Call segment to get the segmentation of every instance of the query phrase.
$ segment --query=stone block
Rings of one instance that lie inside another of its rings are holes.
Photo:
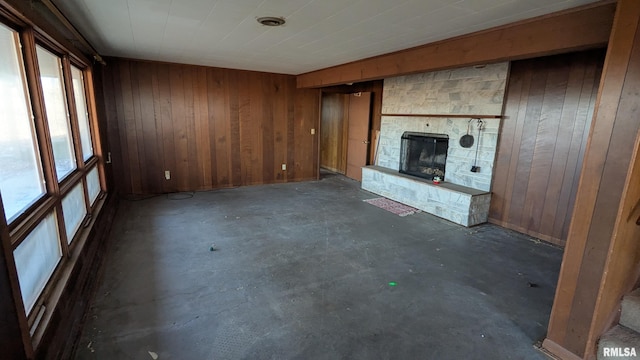
[[[497,63],[478,68],[473,67],[410,75],[385,79],[383,93],[383,113],[430,114],[500,114],[502,106],[508,63]],[[480,173],[471,173],[470,169],[475,155],[475,148],[465,149],[459,146],[459,138],[467,132],[468,119],[448,118],[389,117],[385,116],[382,121],[378,164],[395,170],[399,168],[400,138],[404,131],[411,131],[446,134],[450,137],[446,180],[457,184],[489,190],[499,131],[500,119],[484,119],[485,127],[480,140],[480,152],[477,157],[481,169]],[[472,126],[472,134],[477,137],[476,127]]]
[[[464,226],[471,226],[486,222],[490,204],[490,193],[479,193],[475,190],[446,185],[446,183],[435,185],[422,179],[415,178],[381,167],[371,166],[363,168],[362,188],[371,192],[408,205]]]

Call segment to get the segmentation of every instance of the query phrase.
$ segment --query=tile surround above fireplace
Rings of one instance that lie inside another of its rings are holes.
[[[475,220],[486,219],[484,212],[488,213],[493,168],[498,140],[498,135],[501,122],[501,118],[491,118],[483,119],[484,125],[479,135],[476,120],[470,121],[475,115],[486,116],[501,115],[509,64],[505,62],[478,67],[471,67],[391,78],[384,81],[382,114],[395,114],[382,117],[377,166],[385,168],[384,177],[390,175],[390,171],[406,177],[398,172],[400,165],[402,137],[405,132],[437,133],[447,135],[449,139],[445,165],[446,169],[445,183],[461,186],[468,192],[478,191],[483,194],[483,201],[474,205],[474,221],[469,222],[465,221],[457,222],[465,225],[476,224]],[[459,139],[468,132],[475,137],[474,145],[469,148],[461,147]],[[377,187],[364,182],[381,178],[371,176],[363,180],[363,189],[376,189]],[[471,169],[476,159],[477,150],[477,161],[480,171],[472,173]],[[410,186],[425,186],[424,182],[403,182]],[[384,190],[392,199],[393,187]],[[441,117],[425,116],[421,118],[420,114],[428,115],[441,114]],[[446,205],[446,203],[437,206],[460,206],[453,203]],[[433,192],[439,190],[427,190]]]
[[[379,156],[377,165],[398,171],[400,164],[401,138],[404,132],[417,132],[446,134],[450,138],[446,164],[447,182],[486,191],[490,189],[501,118],[483,119],[484,125],[479,137],[475,120],[469,124],[472,115],[501,115],[508,70],[508,62],[487,65],[481,68],[470,67],[384,79],[382,114],[410,114],[414,116],[382,116],[380,142],[378,150]],[[470,149],[460,146],[459,139],[469,131],[474,137],[476,142]],[[476,145],[478,152],[478,164],[481,170],[476,173],[470,171],[475,159]],[[418,114],[443,114],[443,117],[419,117]],[[469,118],[458,117],[469,113]],[[456,117],[446,118],[447,113]]]
[[[460,145],[459,139],[467,133],[467,127],[469,119],[447,118],[430,118],[391,116],[383,116],[380,138],[378,161],[377,165],[395,170],[400,170],[401,144],[402,135],[406,132],[423,132],[443,134],[449,136],[449,143],[446,161],[446,181],[452,183],[486,191],[490,191],[493,167],[496,151],[500,119],[482,119],[485,124],[478,140],[477,128],[473,125],[471,132],[475,139],[473,147],[465,148]],[[477,163],[481,170],[476,173],[470,171],[475,159],[476,147],[478,147],[478,158]]]

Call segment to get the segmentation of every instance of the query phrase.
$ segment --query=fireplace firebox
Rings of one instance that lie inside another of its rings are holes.
[[[415,132],[404,132],[401,138],[400,167],[399,172],[431,180],[435,177],[439,177],[443,182],[445,178],[445,168],[449,139],[448,135],[444,134],[423,133]]]

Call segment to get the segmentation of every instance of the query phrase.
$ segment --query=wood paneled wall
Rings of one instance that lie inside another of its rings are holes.
[[[593,120],[585,153],[583,166],[572,219],[547,335],[543,345],[547,350],[559,355],[571,353],[585,359],[594,358],[596,341],[615,316],[622,297],[634,282],[638,264],[638,230],[635,221],[639,213],[637,158],[640,123],[638,115],[638,95],[640,91],[640,3],[636,0],[619,0],[617,7],[616,16],[608,48]]]
[[[144,194],[200,190],[246,185],[315,179],[318,171],[318,135],[311,135],[311,128],[318,128],[319,116],[319,90],[296,90],[295,76],[216,68],[110,58],[104,70],[104,89],[109,131],[109,145],[118,187],[123,193]],[[171,171],[171,180],[165,180],[164,170]],[[287,170],[281,170],[281,164],[287,164]]]
[[[561,245],[565,243],[569,229],[584,153],[605,54],[604,49],[512,62],[497,155],[492,188],[493,192],[489,218],[491,222]]]
[[[320,136],[321,134],[320,157],[320,163],[321,167],[340,173],[345,174],[347,165],[348,116],[349,114],[349,95],[336,93],[322,95],[321,115]]]

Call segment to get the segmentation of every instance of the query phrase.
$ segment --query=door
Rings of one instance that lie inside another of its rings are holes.
[[[362,177],[362,173],[361,168],[367,164],[367,155],[370,143],[369,136],[371,92],[362,92],[349,95],[348,128],[347,165],[346,177],[361,181]]]
[[[320,166],[325,169],[342,174],[346,174],[348,121],[349,100],[350,94],[335,93],[327,94],[322,94],[322,107],[321,114],[320,135],[321,139],[320,144],[321,147]]]

